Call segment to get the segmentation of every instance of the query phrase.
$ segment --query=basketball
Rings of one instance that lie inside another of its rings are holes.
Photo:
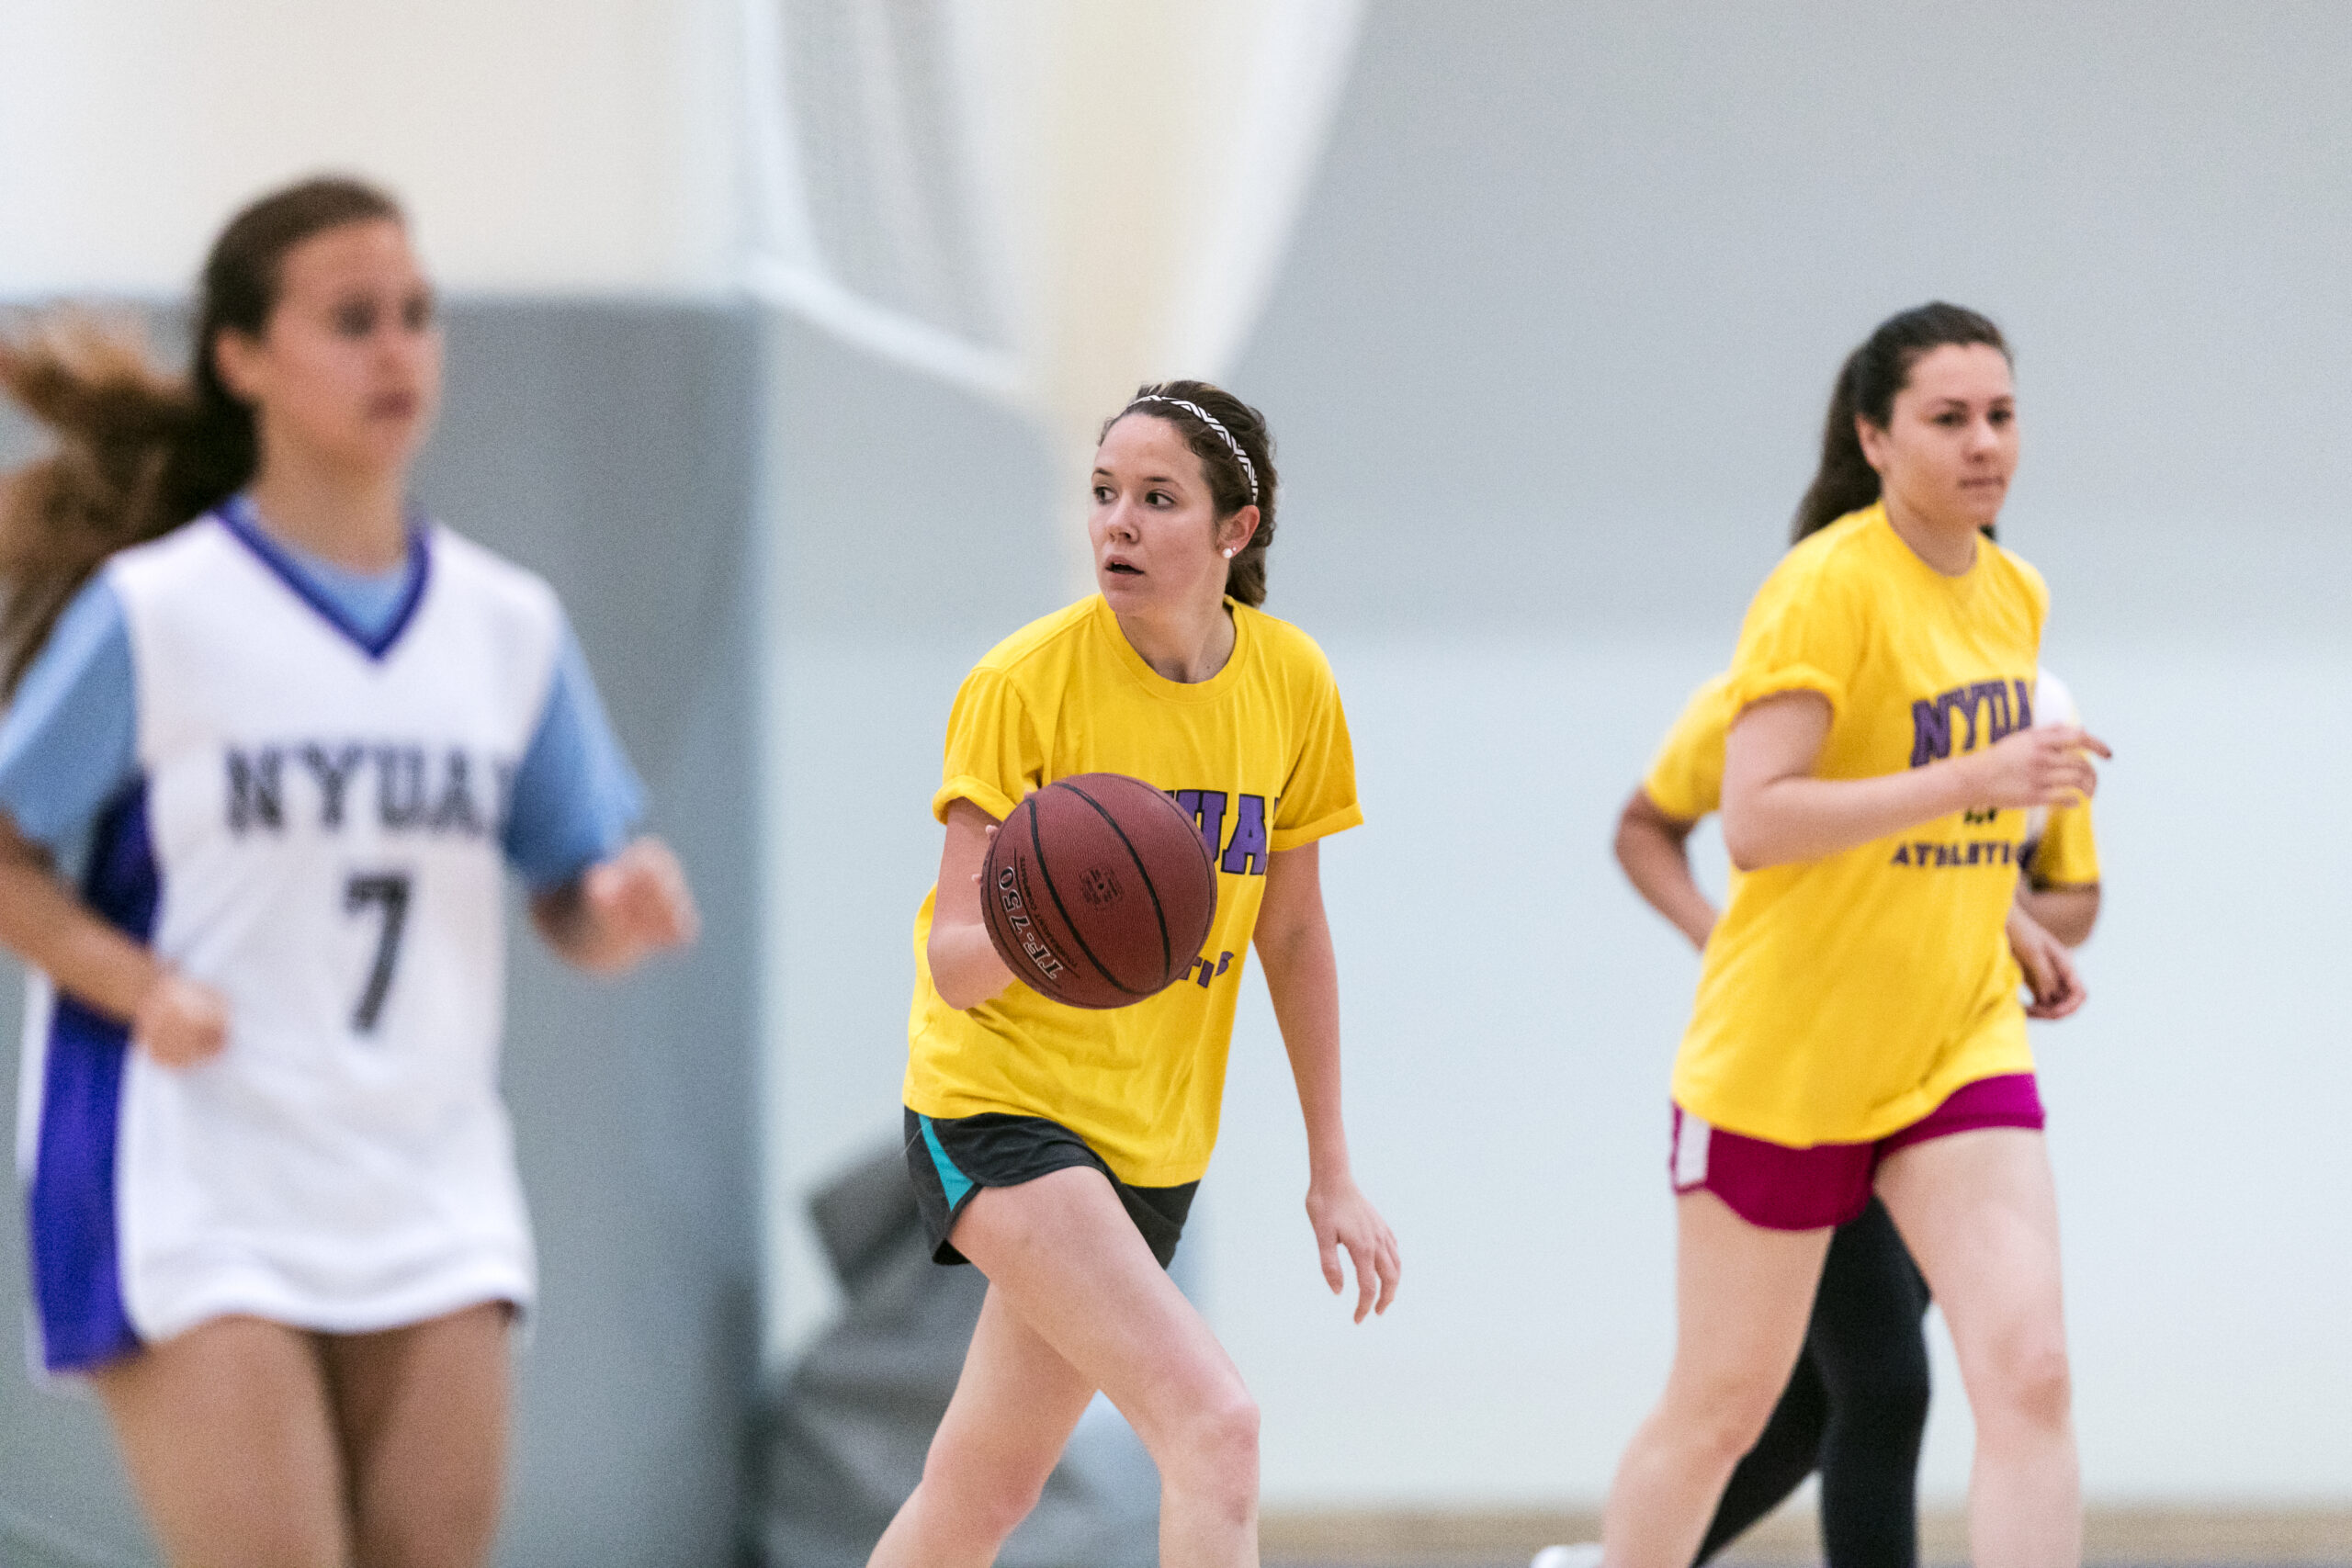
[[[1211,930],[1217,897],[1216,872],[1198,827],[1170,797],[1141,780],[1117,773],[1086,773],[1054,782],[1023,800],[1002,822],[983,865],[983,905],[989,934],[999,954],[1023,983],[1057,1001],[1091,1010],[1124,1007],[1153,996],[1187,974]]]

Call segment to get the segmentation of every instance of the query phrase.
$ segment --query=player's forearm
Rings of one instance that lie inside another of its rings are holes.
[[[1718,913],[1691,875],[1685,839],[1675,837],[1660,825],[1628,815],[1620,824],[1615,841],[1615,854],[1629,881],[1644,899],[1698,948],[1704,948]]]
[[[2096,924],[2100,906],[2100,888],[2096,885],[2036,889],[2021,886],[2018,901],[2041,926],[2070,948],[2078,947],[2087,941]]]
[[[984,927],[977,920],[967,923],[947,919],[934,923],[925,949],[934,990],[951,1007],[963,1010],[982,1004],[1005,991],[1016,978],[996,952]]]
[[[0,942],[66,993],[105,1015],[128,1023],[164,974],[164,966],[149,949],[100,919],[59,881],[45,861],[20,843],[0,847]]]
[[[1278,1025],[1291,1064],[1307,1137],[1311,1183],[1349,1177],[1350,1162],[1341,1103],[1340,1048],[1336,958],[1327,922],[1317,919],[1288,930],[1260,930],[1253,942],[1264,971]]]
[[[1727,778],[1722,816],[1725,846],[1735,864],[1745,873],[1777,865],[1822,859],[1982,803],[1976,754],[1872,778],[1837,780],[1793,773],[1743,787]]]

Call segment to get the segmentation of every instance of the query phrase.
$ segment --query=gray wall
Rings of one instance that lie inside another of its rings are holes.
[[[2061,1184],[2087,1486],[2100,1497],[2332,1497],[2352,1483],[2352,1363],[2343,1334],[2347,1008],[2334,978],[2352,879],[2341,593],[2352,559],[2341,513],[2352,447],[2334,427],[2351,357],[2352,124],[2341,111],[2352,11],[2210,1],[2057,6],[1372,1],[1360,58],[1284,277],[1232,384],[1271,414],[1285,486],[1269,606],[1324,640],[1348,698],[1370,822],[1324,856],[1345,988],[1351,1131],[1361,1176],[1397,1224],[1410,1264],[1403,1302],[1384,1324],[1351,1330],[1321,1289],[1297,1205],[1305,1177],[1295,1107],[1263,1002],[1244,1008],[1220,1148],[1192,1238],[1212,1316],[1266,1406],[1266,1483],[1273,1503],[1592,1500],[1662,1374],[1670,1333],[1670,1214],[1662,1176],[1667,1070],[1695,969],[1625,889],[1606,851],[1607,828],[1683,694],[1727,655],[1744,602],[1781,549],[1838,359],[1886,312],[1939,295],[1990,310],[2017,341],[2027,455],[2004,529],[2053,587],[2047,654],[2119,752],[2099,804],[2110,909],[2087,957],[2090,1008],[2039,1037]],[[938,853],[927,812],[949,694],[988,644],[1058,598],[1046,465],[1011,420],[786,328],[777,342],[773,508],[780,534],[779,953],[826,953],[827,985],[785,996],[770,1195],[786,1345],[822,1314],[825,1283],[795,1228],[798,1186],[891,1123],[902,1062],[908,922]],[[1954,1494],[1967,1465],[1967,1413],[1947,1359],[1928,1446],[1928,1490]],[[859,876],[836,875],[843,817],[822,802],[855,802]]]
[[[451,311],[448,408],[417,480],[421,499],[444,521],[548,576],[561,594],[653,802],[650,823],[684,857],[707,918],[701,946],[616,986],[588,980],[559,966],[516,922],[505,1078],[543,1265],[542,1302],[530,1348],[520,1359],[511,1503],[500,1562],[521,1564],[707,1564],[729,1560],[756,1344],[753,1075],[757,808],[752,724],[757,610],[750,540],[759,398],[754,333],[741,312],[684,307],[516,303],[461,303]],[[132,1561],[144,1552],[96,1405],[38,1394],[18,1372],[0,1381],[0,1528],[25,1520]],[[22,1242],[0,1246],[0,1295],[23,1303]]]

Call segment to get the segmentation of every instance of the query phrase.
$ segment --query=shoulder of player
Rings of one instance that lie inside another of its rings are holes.
[[[1683,712],[1693,715],[1713,715],[1726,707],[1736,683],[1736,676],[1727,670],[1713,674],[1694,688],[1685,705]]]
[[[1893,537],[1891,529],[1870,526],[1883,520],[1883,511],[1874,506],[1838,519],[1790,547],[1773,566],[1751,602],[1751,614],[1767,607],[1847,598],[1864,603],[1883,580],[1885,567],[1874,547],[1880,536]]]
[[[1087,631],[1097,600],[1091,596],[1033,621],[1001,640],[973,665],[972,675],[991,673],[1019,681],[1053,667]]]
[[[543,577],[437,521],[428,525],[429,571],[435,576],[510,604],[541,612],[560,610],[560,599],[552,586]]]
[[[429,524],[426,600],[428,610],[436,596],[450,609],[492,628],[500,638],[519,637],[518,649],[537,650],[537,656],[554,657],[567,617],[559,594],[546,579],[437,521]]]
[[[1297,626],[1257,608],[1235,603],[1231,609],[1238,625],[1245,628],[1254,660],[1280,670],[1306,674],[1311,679],[1326,682],[1334,681],[1329,658],[1314,637]]]
[[[2049,600],[2049,590],[2045,580],[2033,565],[2005,545],[1994,541],[1991,546],[1993,565],[2002,579],[2041,608],[2046,609]]]
[[[226,528],[208,513],[153,539],[119,549],[107,558],[100,573],[119,590],[140,593],[166,589],[188,578],[213,569],[220,560],[239,558],[244,551]]]
[[[1735,675],[1727,671],[1713,675],[1693,690],[1671,725],[1664,744],[1694,743],[1710,739],[1719,745],[1732,720],[1731,698],[1736,683]]]

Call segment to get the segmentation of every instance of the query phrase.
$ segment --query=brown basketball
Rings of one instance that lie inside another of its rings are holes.
[[[1092,1010],[1122,1007],[1145,999],[1187,974],[1209,933],[1216,911],[1218,879],[1197,825],[1170,797],[1138,778],[1100,772],[1057,780],[1023,800],[1001,824],[983,866],[983,907],[989,933],[998,953],[1022,982],[1057,1001]]]

